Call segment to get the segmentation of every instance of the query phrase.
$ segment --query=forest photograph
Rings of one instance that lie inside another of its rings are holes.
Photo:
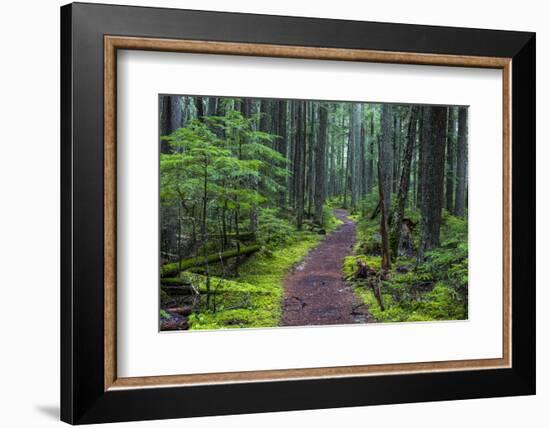
[[[159,331],[220,329],[461,320],[468,320],[468,106],[405,104],[288,99],[273,99],[161,94],[159,98]]]

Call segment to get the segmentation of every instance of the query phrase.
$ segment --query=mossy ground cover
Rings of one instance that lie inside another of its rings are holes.
[[[309,229],[306,224],[304,231],[294,231],[284,240],[284,244],[277,245],[271,249],[266,245],[258,252],[249,257],[238,269],[238,276],[223,279],[216,276],[210,276],[210,286],[211,292],[209,308],[196,311],[190,315],[191,329],[196,330],[231,328],[258,328],[275,327],[279,325],[283,295],[283,281],[290,269],[304,259],[310,250],[318,245],[324,236],[315,231]],[[204,291],[206,287],[206,276],[186,272],[180,274]],[[324,227],[328,234],[342,223],[328,211]],[[222,274],[220,268],[213,266],[212,273]],[[201,300],[204,305],[205,296]]]
[[[385,310],[382,310],[369,283],[365,280],[355,278],[358,260],[362,260],[372,269],[379,271],[381,262],[380,250],[381,240],[379,232],[379,218],[370,219],[370,213],[375,209],[372,204],[367,210],[368,216],[357,216],[357,237],[352,256],[347,257],[344,262],[343,271],[344,278],[354,286],[354,290],[377,322],[402,322],[448,320],[463,320],[468,318],[468,271],[467,220],[452,216],[445,212],[442,218],[441,239],[441,246],[427,254],[426,260],[419,262],[414,258],[400,257],[394,261],[386,279],[379,284],[381,296]],[[416,210],[408,209],[405,216],[417,222],[419,216]],[[418,247],[420,224],[412,232],[413,244]]]

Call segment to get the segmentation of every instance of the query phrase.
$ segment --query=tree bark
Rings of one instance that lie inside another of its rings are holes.
[[[425,108],[421,108],[419,116],[419,146],[417,162],[416,181],[416,193],[415,204],[416,208],[420,209],[421,205],[422,181],[422,171],[421,173],[422,165],[422,147],[425,135],[426,134],[424,130],[425,129],[424,114]]]
[[[393,134],[392,145],[393,149],[392,154],[392,193],[397,193],[397,190],[399,178],[399,167],[400,153],[399,155],[400,147],[400,143],[401,123],[400,119],[398,115],[398,110],[394,108],[393,121]]]
[[[393,164],[392,153],[393,151],[391,137],[392,110],[392,106],[389,104],[384,104],[382,107],[381,122],[381,135],[379,147],[379,161],[380,165],[379,182],[379,186],[383,188],[381,193],[384,197],[384,217],[388,218],[390,208],[393,173]]]
[[[391,262],[388,227],[387,216],[388,211],[385,202],[386,198],[384,192],[384,190],[387,186],[381,184],[379,187],[380,209],[380,232],[382,243],[382,258],[381,267],[385,274],[391,267]],[[384,183],[384,179],[382,172],[382,165],[379,159],[378,164],[378,171],[379,183]]]
[[[170,102],[171,106],[170,113],[170,132],[172,132],[179,128],[183,125],[183,112],[182,101],[180,96],[170,96]]]
[[[362,165],[364,161],[361,157],[361,104],[357,103],[352,103],[352,124],[353,152],[353,173],[351,174],[352,186],[351,194],[352,198],[352,207],[356,207],[360,198],[362,178]]]
[[[371,115],[370,119],[368,136],[366,138],[366,145],[368,142],[368,153],[366,163],[366,193],[369,194],[371,193],[373,188],[374,156],[374,142],[375,138],[374,131],[374,124],[373,115]]]
[[[215,115],[217,103],[217,97],[208,97],[207,110],[207,114],[208,116],[212,116]]]
[[[426,252],[439,246],[439,237],[441,221],[441,211],[443,207],[443,196],[446,132],[446,107],[424,107],[424,122],[423,137],[421,149],[422,153],[421,220],[421,235],[418,259],[423,260]]]
[[[204,115],[204,110],[203,97],[195,97],[195,104],[197,115],[197,119],[201,119]]]
[[[457,150],[456,188],[455,197],[455,204],[454,215],[462,217],[465,215],[465,204],[466,200],[465,196],[467,161],[467,135],[468,131],[467,126],[467,116],[468,112],[466,107],[460,107],[458,114],[458,127]]]
[[[454,174],[455,156],[454,142],[455,122],[454,107],[448,107],[447,122],[447,133],[446,156],[446,179],[445,190],[446,208],[449,212],[453,212],[454,206],[453,202],[454,192],[454,184],[455,178]]]
[[[266,132],[270,132],[271,119],[270,114],[270,106],[271,102],[270,100],[262,99],[260,103],[260,123],[259,127],[260,131]]]
[[[392,228],[392,233],[390,241],[392,257],[395,259],[398,255],[399,245],[400,247],[402,225],[403,221],[405,208],[408,196],[410,179],[412,158],[416,137],[416,131],[417,119],[419,106],[411,106],[409,114],[409,119],[406,144],[403,156],[403,160],[401,172],[400,182],[398,190],[397,203],[393,219]]]
[[[288,194],[289,204],[291,207],[295,207],[295,140],[296,126],[297,122],[296,117],[297,101],[290,101],[290,121],[288,144],[288,179]]]
[[[165,136],[169,135],[177,129],[183,126],[183,111],[182,100],[180,96],[162,96],[160,100],[161,115],[160,126],[160,132],[161,136]],[[172,149],[169,145],[167,141],[161,141],[161,153],[171,153]]]
[[[362,199],[366,196],[367,181],[367,177],[366,158],[367,154],[366,143],[366,127],[365,123],[363,119],[364,115],[364,105],[361,105],[361,112],[360,135],[360,198]]]
[[[307,170],[306,181],[307,209],[307,215],[311,217],[314,194],[314,188],[316,177],[316,164],[314,159],[315,149],[315,124],[317,105],[312,102],[306,102],[306,128],[307,151],[306,172]],[[308,119],[310,123],[307,123]]]
[[[321,103],[319,110],[319,133],[316,148],[315,160],[316,166],[315,193],[314,197],[315,203],[315,221],[322,226],[324,220],[323,217],[323,205],[325,200],[326,190],[326,174],[325,170],[327,133],[328,106]]]
[[[304,205],[305,168],[305,147],[306,143],[305,138],[305,122],[306,118],[305,111],[305,101],[299,101],[297,104],[296,114],[297,120],[297,126],[295,138],[295,174],[296,174],[295,178],[296,214],[296,221],[297,229],[301,230],[303,225]]]

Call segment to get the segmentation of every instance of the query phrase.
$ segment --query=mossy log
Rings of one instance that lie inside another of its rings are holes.
[[[168,312],[182,316],[187,316],[191,314],[193,310],[193,307],[191,306],[183,306],[185,307],[169,308],[167,310]]]
[[[185,318],[182,320],[175,320],[177,319],[165,320],[161,321],[160,330],[163,331],[187,330],[191,327],[190,326],[189,321]]]
[[[190,281],[188,279],[184,279],[177,277],[171,277],[169,278],[161,278],[160,282],[162,286],[186,286],[190,287],[192,285]]]
[[[161,277],[167,277],[174,276],[180,272],[190,268],[206,265],[212,263],[216,263],[226,259],[232,258],[241,255],[248,255],[260,250],[261,246],[262,245],[256,244],[244,247],[241,247],[240,250],[234,249],[228,250],[221,253],[216,253],[205,256],[201,256],[163,265],[161,268]]]
[[[161,290],[167,294],[169,296],[175,296],[173,295],[182,296],[187,296],[195,294],[196,292],[191,286],[187,285],[174,285],[170,286],[162,284],[161,285]]]
[[[193,288],[189,285],[167,285],[161,284],[161,288],[162,292],[166,293],[167,296],[189,296],[194,295],[198,292],[202,295],[208,294],[213,295],[222,294],[221,292],[213,291],[208,292],[204,288],[200,289]]]

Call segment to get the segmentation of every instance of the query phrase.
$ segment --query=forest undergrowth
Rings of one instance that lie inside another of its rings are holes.
[[[261,249],[243,260],[239,261],[238,274],[231,263],[212,263],[206,273],[204,267],[181,272],[178,277],[183,283],[192,284],[197,287],[201,297],[196,310],[188,316],[190,329],[197,330],[232,328],[260,328],[275,327],[279,325],[283,295],[283,282],[287,274],[302,261],[311,249],[316,247],[326,234],[336,229],[342,223],[335,218],[330,209],[326,206],[324,217],[326,219],[323,225],[317,225],[306,217],[303,231],[297,231],[290,218],[286,218],[278,209],[263,209],[260,213],[262,227],[258,231],[258,240],[261,244]],[[171,317],[167,311],[162,311],[160,316]],[[165,294],[164,299],[171,299]]]
[[[399,322],[468,319],[468,107],[461,106],[411,105],[178,95],[160,95],[159,99],[160,195],[160,290],[159,327],[161,331],[174,330],[270,327],[296,322],[306,325],[366,322]],[[348,213],[341,230],[331,235],[338,226],[334,211],[341,220]],[[305,263],[293,270],[310,253]],[[290,321],[284,316],[296,312]]]
[[[380,221],[370,216],[376,207],[377,200],[373,198],[367,199],[349,217],[357,221],[357,236],[352,255],[345,258],[343,269],[344,278],[348,281],[376,321],[381,322],[402,322],[448,320],[463,320],[468,318],[468,240],[467,221],[444,211],[441,227],[441,246],[427,253],[423,262],[419,263],[414,249],[418,247],[420,237],[418,223],[421,217],[417,209],[406,208],[405,217],[411,221],[411,242],[413,250],[409,252],[401,251],[388,272],[381,278],[380,273],[382,260],[381,251]],[[358,277],[358,263],[366,265],[370,273],[366,278]],[[332,206],[341,205],[341,200],[336,200],[331,202]]]

